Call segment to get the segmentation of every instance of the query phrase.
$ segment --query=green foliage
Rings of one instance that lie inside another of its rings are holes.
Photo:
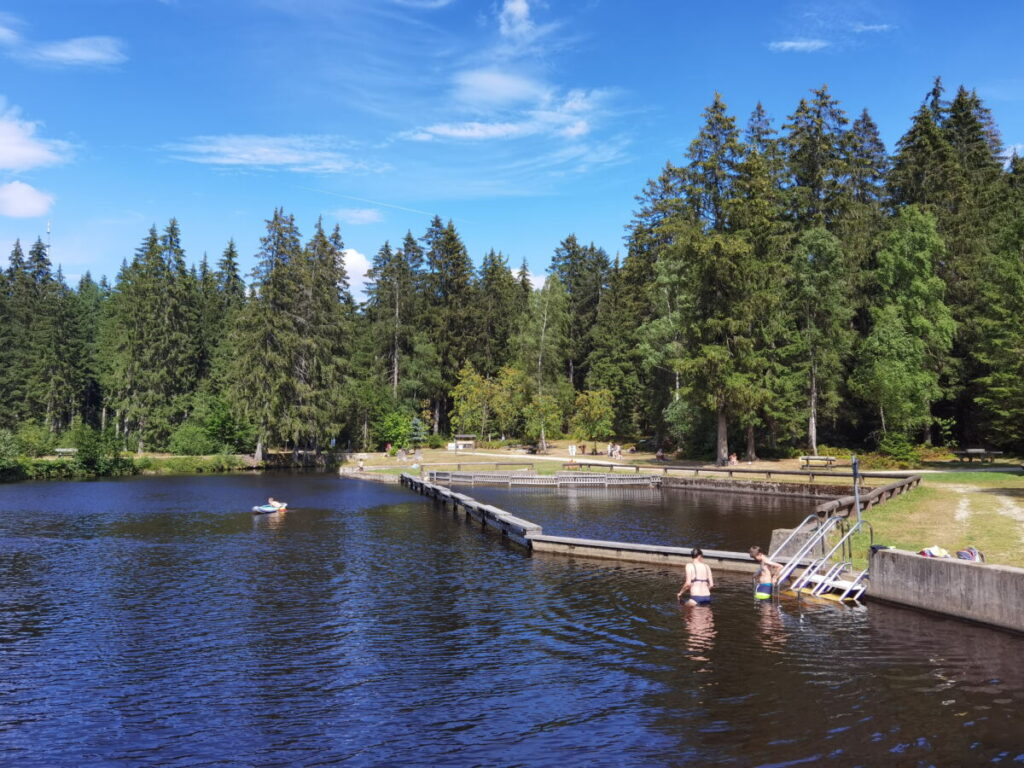
[[[525,408],[525,414],[524,433],[527,439],[540,442],[541,450],[546,450],[546,438],[557,438],[560,434],[560,430],[563,414],[556,399],[550,395],[535,395]]]
[[[19,426],[15,435],[19,455],[29,457],[36,457],[51,454],[57,445],[57,438],[51,431],[41,424],[30,422],[25,422]]]
[[[582,391],[575,399],[574,411],[570,423],[570,427],[573,437],[586,440],[598,440],[613,437],[613,422],[614,418],[613,395],[609,390]]]
[[[489,434],[488,429],[493,421],[492,404],[495,398],[493,385],[476,371],[471,363],[466,363],[459,375],[459,381],[452,392],[453,409],[451,419],[453,430],[462,433],[469,433],[484,437]]]
[[[20,454],[20,448],[17,438],[14,433],[7,429],[0,429],[0,465],[13,462],[17,459]]]
[[[380,422],[374,425],[374,432],[377,444],[381,446],[389,443],[395,448],[403,447],[409,442],[412,432],[411,417],[407,414],[396,410],[386,414]]]
[[[222,446],[214,440],[203,427],[194,423],[188,422],[179,426],[171,435],[168,446],[171,452],[176,454],[194,456],[205,455],[215,453]]]
[[[366,449],[378,442],[442,444],[451,430],[543,441],[570,425],[573,431],[671,437],[693,455],[726,455],[728,440],[746,437],[749,456],[817,452],[818,433],[831,442],[863,444],[879,436],[918,438],[931,429],[942,441],[1024,448],[1024,159],[1006,159],[992,115],[975,92],[961,86],[949,101],[937,80],[890,157],[867,110],[851,121],[826,86],[800,100],[778,134],[760,103],[742,132],[716,93],[683,157],[670,159],[641,190],[621,263],[576,233],[557,244],[544,287],[534,291],[526,261],[514,276],[501,252],[470,255],[453,222],[434,217],[419,240],[407,231],[398,248],[385,241],[372,261],[365,304],[357,306],[349,291],[341,232],[318,223],[305,242],[293,217],[278,208],[266,224],[248,289],[238,272],[240,254],[230,241],[216,264],[187,265],[177,220],[147,232],[111,284],[86,274],[72,290],[39,238],[26,249],[16,241],[0,278],[0,430],[0,460],[7,476],[114,472],[116,460],[75,425],[111,428],[124,448],[188,451],[319,450],[330,443]],[[574,406],[577,396],[610,392],[613,423],[586,426]],[[77,464],[22,461],[83,440]]]
[[[907,436],[895,433],[887,433],[879,440],[878,451],[881,455],[910,466],[914,466],[920,464],[920,455],[915,445]]]

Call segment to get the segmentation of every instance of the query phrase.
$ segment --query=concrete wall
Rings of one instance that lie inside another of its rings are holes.
[[[1024,569],[1007,566],[991,565],[949,558],[928,558],[903,550],[880,550],[870,557],[870,582],[866,597],[913,607],[1017,631],[1024,632]]]
[[[788,496],[820,499],[824,501],[854,493],[852,485],[845,485],[798,483],[791,483],[775,481],[754,481],[738,480],[710,477],[675,477],[669,476],[662,479],[662,488],[679,488],[683,489],[766,495]]]

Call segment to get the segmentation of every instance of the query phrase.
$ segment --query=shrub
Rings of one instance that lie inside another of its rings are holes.
[[[215,439],[210,436],[203,427],[187,422],[178,427],[172,434],[169,441],[169,448],[172,453],[189,456],[208,455],[216,452],[222,447]]]
[[[28,457],[36,457],[50,454],[56,446],[56,437],[44,426],[30,422],[24,422],[18,429],[16,436],[19,454]]]
[[[435,449],[445,448],[446,443],[446,438],[439,434],[431,434],[427,439],[428,448]]]
[[[878,445],[878,451],[881,455],[889,457],[903,464],[916,465],[920,463],[920,455],[915,445],[905,435],[889,432],[882,436]]]

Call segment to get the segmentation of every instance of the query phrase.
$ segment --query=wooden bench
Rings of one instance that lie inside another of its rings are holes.
[[[967,450],[953,451],[953,454],[958,457],[961,462],[965,460],[972,463],[975,458],[982,462],[987,461],[994,462],[995,458],[1002,456],[1004,452],[977,448],[972,448]]]
[[[801,456],[800,461],[802,462],[801,469],[808,469],[814,467],[820,467],[831,468],[836,464],[837,458],[830,456]]]
[[[77,454],[77,448],[57,448],[54,452],[58,457],[71,456]]]

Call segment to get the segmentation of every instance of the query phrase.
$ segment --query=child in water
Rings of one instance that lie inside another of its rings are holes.
[[[755,545],[749,549],[750,557],[758,563],[759,567],[755,577],[756,586],[754,592],[755,599],[763,600],[771,598],[778,575],[782,569],[781,565],[770,560],[760,547]]]

